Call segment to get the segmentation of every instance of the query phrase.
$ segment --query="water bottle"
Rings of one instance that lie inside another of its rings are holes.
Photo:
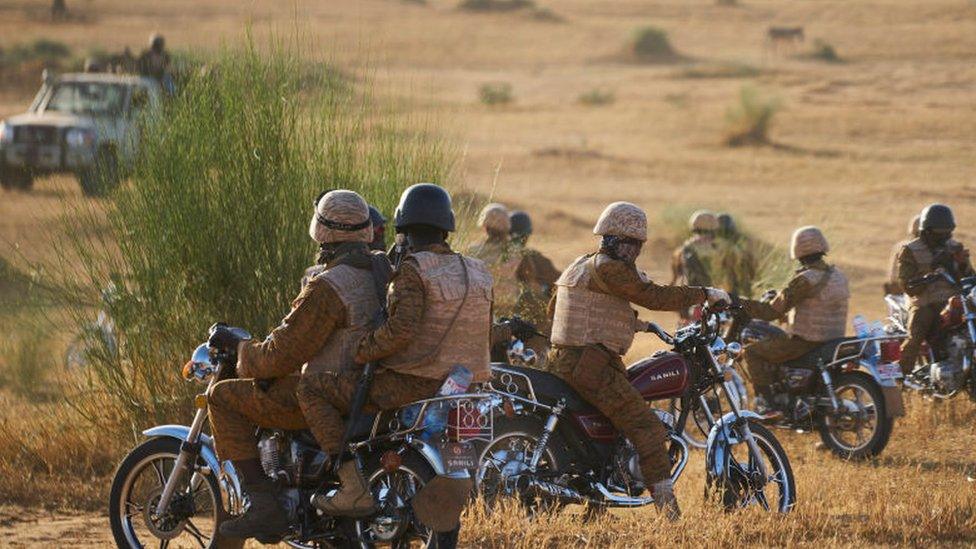
[[[447,402],[438,402],[429,406],[425,415],[423,432],[421,437],[427,442],[446,431],[450,406]],[[473,372],[461,365],[455,365],[439,390],[436,396],[448,396],[465,393],[473,380]]]

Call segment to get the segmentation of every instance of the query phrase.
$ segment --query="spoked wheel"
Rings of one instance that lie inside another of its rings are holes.
[[[880,387],[871,379],[864,375],[853,373],[838,375],[834,381],[835,395],[839,404],[839,411],[835,413],[825,413],[818,425],[822,442],[841,458],[858,460],[871,458],[881,453],[887,444],[893,427],[894,418],[888,417],[883,394]]]
[[[719,441],[710,451],[707,462],[709,471],[708,486],[717,491],[726,510],[758,505],[766,511],[789,512],[796,503],[795,482],[788,458],[780,443],[768,429],[757,422],[749,421],[749,428],[758,447],[759,455],[751,451],[748,443],[735,433],[736,443],[730,444],[726,441]],[[721,475],[716,477],[716,470],[721,471]]]
[[[494,438],[484,449],[479,457],[479,467],[476,478],[477,486],[489,509],[502,497],[511,496],[519,497],[531,508],[539,508],[533,497],[522,494],[516,486],[519,476],[527,470],[542,433],[542,428],[538,423],[527,418],[516,418],[512,420],[496,420]],[[537,471],[559,471],[558,459],[554,450],[554,435],[545,449],[538,465]]]
[[[189,472],[178,487],[167,512],[159,517],[154,512],[166,481],[173,468],[180,450],[180,441],[172,438],[154,438],[135,448],[122,462],[117,469],[110,495],[110,521],[113,534],[118,547],[135,549],[145,547],[174,548],[206,548],[217,547],[217,530],[220,522],[226,517],[221,504],[220,493],[215,473],[203,474]]]
[[[379,461],[379,456],[374,457],[366,464],[365,475],[378,509],[377,515],[355,522],[356,534],[362,547],[379,547],[406,548],[417,542],[426,545],[431,544],[432,532],[416,520],[412,511],[411,502],[413,498],[425,484],[434,478],[435,474],[429,464],[412,452],[405,454],[399,468],[391,472],[386,470]]]

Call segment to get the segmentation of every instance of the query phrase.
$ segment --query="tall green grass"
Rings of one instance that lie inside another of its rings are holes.
[[[99,352],[104,343],[92,337],[85,397],[72,400],[75,406],[92,420],[133,431],[150,423],[184,419],[191,388],[179,381],[178,369],[213,321],[225,321],[263,337],[287,312],[305,268],[312,262],[317,249],[307,234],[314,198],[323,190],[337,187],[356,190],[389,215],[402,189],[421,180],[450,184],[455,160],[454,151],[422,125],[378,104],[369,93],[369,85],[350,81],[331,70],[311,70],[295,48],[278,46],[262,49],[250,43],[225,52],[188,80],[183,90],[146,129],[141,156],[130,182],[103,203],[72,215],[81,228],[60,254],[64,259],[55,269],[68,281],[70,300],[104,307],[116,324],[119,352]],[[89,309],[77,315],[79,327],[91,321]]]

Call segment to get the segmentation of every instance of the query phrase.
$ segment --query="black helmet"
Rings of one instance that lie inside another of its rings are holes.
[[[717,214],[717,218],[719,226],[719,233],[723,235],[732,235],[736,233],[737,229],[733,217],[728,213],[724,213]]]
[[[510,213],[510,236],[513,238],[518,238],[527,237],[532,234],[533,230],[531,218],[525,211],[517,210]]]
[[[444,231],[451,232],[455,230],[455,219],[450,196],[445,189],[437,185],[429,183],[420,183],[408,187],[402,194],[394,215],[394,224],[398,231],[412,225],[425,225],[435,227]]]
[[[947,206],[943,204],[931,204],[921,211],[920,229],[924,231],[951,231],[956,227],[952,210]]]
[[[384,227],[387,220],[377,208],[373,205],[369,205],[369,212],[370,220],[374,228],[380,227]]]

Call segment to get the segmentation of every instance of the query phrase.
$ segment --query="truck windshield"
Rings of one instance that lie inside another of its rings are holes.
[[[64,82],[56,85],[47,104],[46,110],[52,111],[99,116],[108,116],[121,114],[124,102],[124,87],[120,85],[94,82]]]

